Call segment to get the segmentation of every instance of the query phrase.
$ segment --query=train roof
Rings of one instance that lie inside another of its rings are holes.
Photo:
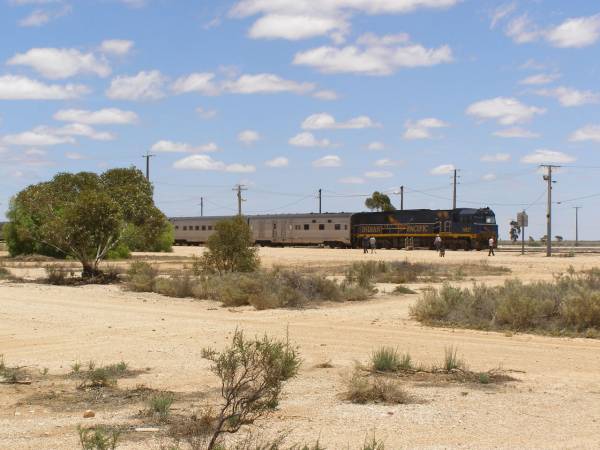
[[[325,213],[300,213],[288,214],[254,215],[244,215],[245,218],[261,218],[265,219],[276,218],[316,218],[321,217],[325,218],[344,217],[349,217],[356,213],[344,212],[331,213],[327,212]],[[213,220],[217,220],[230,219],[236,216],[188,216],[186,217],[169,217],[169,220],[204,220],[208,219]]]

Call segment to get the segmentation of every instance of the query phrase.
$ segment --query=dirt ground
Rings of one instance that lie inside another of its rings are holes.
[[[287,384],[278,412],[250,428],[268,435],[286,432],[290,442],[319,442],[329,449],[354,449],[373,433],[390,448],[600,448],[600,340],[563,338],[425,327],[410,319],[408,309],[419,295],[390,296],[384,293],[366,302],[322,305],[313,309],[256,311],[250,308],[227,309],[213,302],[128,292],[117,286],[56,287],[47,285],[1,282],[0,287],[0,350],[9,366],[26,366],[35,372],[47,368],[50,374],[29,385],[0,385],[0,449],[78,449],[76,424],[122,424],[147,425],[135,415],[145,405],[135,402],[116,409],[106,405],[96,406],[94,419],[82,419],[85,404],[71,408],[60,403],[60,395],[55,406],[32,398],[43,389],[58,388],[73,362],[93,360],[107,364],[125,360],[134,369],[143,369],[139,376],[118,381],[122,388],[143,384],[151,388],[171,390],[188,399],[175,405],[188,411],[215,398],[217,383],[201,353],[203,346],[223,347],[237,327],[249,335],[285,336],[298,345],[303,362],[299,376]],[[399,351],[410,351],[413,359],[429,364],[442,360],[445,346],[454,345],[472,370],[482,371],[500,366],[519,381],[500,385],[446,384],[406,382],[406,389],[420,399],[420,403],[405,405],[355,405],[342,400],[343,380],[356,362],[366,362],[374,349],[382,345],[398,347]],[[498,282],[509,276],[529,280],[547,279],[571,265],[577,269],[600,266],[600,255],[585,255],[568,258],[550,258],[503,253],[491,259],[483,252],[448,252],[442,262],[433,251],[379,251],[373,255],[363,255],[361,250],[299,249],[261,249],[262,262],[267,266],[334,267],[360,260],[393,260],[430,261],[443,263],[487,261],[513,269],[510,275],[477,280]],[[135,432],[126,435],[118,449],[159,449],[161,441],[156,434]],[[195,247],[179,247],[173,255],[137,255],[174,266],[203,251]],[[23,265],[14,272],[36,271],[31,265]],[[317,364],[331,360],[332,368],[315,368]]]

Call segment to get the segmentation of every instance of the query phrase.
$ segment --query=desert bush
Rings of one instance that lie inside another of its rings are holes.
[[[82,450],[115,450],[120,436],[120,431],[114,428],[106,427],[85,428],[78,425],[77,430],[79,435],[79,439]]]
[[[90,360],[86,371],[81,371],[80,365],[77,367],[78,371],[73,370],[72,374],[81,378],[81,382],[78,387],[79,389],[100,388],[104,388],[113,386],[117,384],[117,378],[127,375],[128,366],[126,362],[122,361],[118,363],[105,366],[96,367],[96,363],[94,361]]]
[[[458,349],[453,346],[449,346],[445,348],[445,353],[443,362],[442,367],[446,372],[450,372],[457,369],[461,369],[465,368],[465,362],[458,357]]]
[[[184,273],[185,274],[175,275],[168,278],[157,278],[155,281],[154,292],[171,297],[180,298],[191,297],[193,294],[193,288],[194,282],[188,274]]]
[[[411,289],[406,287],[406,286],[399,285],[395,287],[395,288],[392,292],[392,294],[402,295],[405,294],[417,294],[417,292]]]
[[[401,404],[411,403],[411,396],[401,388],[398,381],[381,377],[373,377],[365,376],[357,367],[346,381],[346,390],[344,394],[344,398],[353,403],[363,404],[368,403]]]
[[[381,347],[372,354],[371,358],[372,366],[373,370],[384,372],[393,372],[397,370],[400,364],[400,358],[397,349],[390,347]]]
[[[47,283],[54,285],[58,285],[58,286],[67,284],[67,278],[69,274],[66,270],[59,267],[53,266],[46,266],[45,268]]]
[[[174,395],[169,392],[161,392],[152,396],[148,401],[148,412],[152,415],[157,416],[160,421],[165,421],[168,417],[170,413],[171,407],[174,401]]]
[[[236,433],[241,426],[269,414],[277,407],[283,384],[298,373],[300,362],[296,349],[286,341],[271,339],[266,336],[261,339],[246,339],[241,331],[236,330],[230,346],[219,353],[209,349],[203,352],[213,363],[211,370],[220,378],[223,403],[211,420],[205,420],[204,432],[209,437],[207,448],[209,450],[216,448],[223,433]]]
[[[411,315],[419,321],[435,325],[451,325],[485,329],[507,329],[517,331],[531,331],[552,334],[572,335],[577,334],[588,336],[588,330],[600,328],[600,269],[594,269],[577,273],[571,269],[565,274],[560,275],[550,282],[537,282],[526,284],[518,280],[506,280],[503,285],[492,287],[476,284],[470,289],[456,288],[446,284],[439,290],[428,289],[411,309]]]
[[[127,272],[127,283],[126,285],[128,289],[137,292],[152,292],[154,291],[158,274],[156,269],[152,267],[149,263],[141,261],[133,262]]]

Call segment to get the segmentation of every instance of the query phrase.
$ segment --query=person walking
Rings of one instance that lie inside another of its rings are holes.
[[[369,240],[370,243],[371,253],[375,253],[376,245],[376,238],[372,236],[371,236]]]
[[[364,254],[368,254],[368,250],[370,245],[369,238],[366,236],[365,236],[362,241],[363,252]]]
[[[445,246],[443,242],[444,241],[441,241],[439,247],[439,256],[443,258],[444,256],[445,258]]]
[[[441,248],[442,242],[442,240],[439,234],[437,234],[434,240],[434,248],[439,252]]]
[[[488,256],[495,256],[494,250],[495,242],[494,238],[492,237],[490,237],[488,242],[489,246],[489,249]]]

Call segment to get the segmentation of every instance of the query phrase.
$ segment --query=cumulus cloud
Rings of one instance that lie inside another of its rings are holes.
[[[151,71],[142,71],[134,76],[119,76],[113,79],[109,88],[107,89],[106,94],[109,98],[119,100],[155,100],[164,97],[163,87],[166,80],[164,76],[157,70]]]
[[[327,155],[314,161],[313,161],[312,165],[317,168],[326,168],[339,167],[342,165],[342,161],[340,157],[336,155]]]
[[[214,83],[215,73],[194,73],[183,77],[178,78],[171,86],[171,90],[177,94],[196,92],[207,95],[216,95],[219,93],[219,89]]]
[[[217,112],[216,110],[206,109],[202,107],[198,107],[197,106],[196,111],[200,116],[201,118],[206,119],[211,119],[217,116]]]
[[[362,129],[367,128],[380,127],[381,125],[375,122],[369,116],[359,116],[344,122],[337,122],[335,118],[331,115],[326,113],[317,113],[306,118],[301,125],[302,129],[309,130],[334,129]]]
[[[539,149],[534,151],[534,152],[524,156],[521,160],[521,162],[529,164],[559,164],[572,162],[576,160],[576,158],[572,156],[559,151],[544,149]]]
[[[317,139],[312,133],[308,132],[302,132],[289,139],[289,144],[294,146],[301,147],[331,147],[332,143],[327,139]]]
[[[518,127],[512,127],[500,130],[494,132],[493,135],[498,137],[507,138],[538,138],[540,135],[537,133]]]
[[[393,173],[388,171],[369,171],[364,174],[365,177],[370,178],[374,178],[378,179],[385,178],[389,178],[393,177]]]
[[[252,39],[271,39],[280,38],[290,40],[299,40],[313,37],[320,36],[334,32],[345,34],[347,27],[347,22],[340,16],[334,17],[303,15],[275,14],[268,14],[258,19],[251,27],[248,34]]]
[[[53,133],[58,136],[77,136],[86,137],[93,140],[106,141],[114,140],[115,136],[108,132],[97,131],[88,124],[72,123],[59,128],[53,128],[41,127],[37,129],[49,133]]]
[[[338,182],[342,184],[364,184],[365,182],[364,178],[358,177],[346,177],[338,179]]]
[[[547,84],[551,83],[557,79],[560,78],[560,74],[556,73],[546,74],[548,73],[541,73],[539,74],[533,75],[525,78],[519,81],[519,84],[528,85],[538,85]]]
[[[90,92],[86,86],[79,84],[68,84],[64,85],[52,84],[47,84],[22,76],[6,75],[0,77],[0,100],[65,100],[78,98]]]
[[[400,161],[392,160],[388,158],[382,158],[384,159],[379,159],[375,161],[374,165],[377,167],[392,167],[397,166],[402,164],[402,161]]]
[[[438,118],[426,118],[416,121],[407,121],[405,124],[405,131],[402,137],[407,140],[428,139],[433,137],[431,130],[434,129],[446,127],[449,125]]]
[[[600,143],[600,125],[594,125],[590,124],[578,129],[570,135],[570,141],[578,142],[585,141],[591,141]]]
[[[536,115],[544,114],[546,111],[545,109],[526,105],[514,98],[497,97],[490,99],[484,100],[471,104],[467,109],[467,114],[484,120],[487,119],[496,120],[503,125],[512,125],[530,120]]]
[[[61,5],[57,8],[39,8],[34,10],[27,16],[22,19],[18,22],[19,26],[24,27],[40,27],[54,20],[69,14],[72,10],[71,6],[67,4]],[[61,3],[59,2],[49,2],[32,2],[26,4],[34,4],[38,5],[54,3]],[[16,3],[20,5],[24,5],[27,3]]]
[[[121,125],[137,123],[139,119],[138,115],[134,112],[121,110],[116,108],[107,108],[95,111],[76,109],[67,109],[58,111],[52,116],[55,120],[67,122],[72,122],[91,125],[108,124],[112,124]]]
[[[110,40],[106,40],[101,43],[100,50],[103,54],[118,56],[123,56],[129,53],[132,49],[134,45],[133,41],[127,40],[114,39]]]
[[[433,175],[444,175],[452,173],[455,168],[455,166],[451,164],[445,164],[434,167],[430,172]]]
[[[224,162],[216,160],[207,155],[201,155],[197,154],[195,155],[191,155],[175,162],[172,166],[176,169],[189,170],[214,171],[240,173],[248,173],[256,171],[256,167],[252,165],[247,165],[238,163],[228,164]]]
[[[151,146],[151,150],[156,152],[175,153],[198,153],[215,152],[219,150],[217,144],[213,142],[197,146],[182,142],[177,142],[166,140],[160,140]]]
[[[329,90],[319,90],[313,94],[313,97],[322,100],[331,101],[336,100],[338,99],[338,95],[335,91]]]
[[[582,91],[568,87],[561,86],[553,89],[545,89],[537,90],[536,94],[543,96],[556,98],[562,106],[569,107],[580,106],[586,104],[591,104],[600,103],[600,93],[589,91]]]
[[[516,2],[512,2],[501,5],[493,10],[490,15],[491,20],[490,27],[492,30],[502,20],[507,17],[511,14],[516,10],[517,6]]]
[[[44,146],[52,146],[64,144],[74,144],[75,140],[70,136],[64,136],[57,135],[50,130],[42,129],[35,129],[33,130],[11,135],[6,135],[0,138],[0,143],[5,145],[24,146],[33,147]]]
[[[272,168],[278,168],[287,167],[289,166],[289,162],[288,158],[284,157],[276,157],[275,159],[269,160],[265,162],[265,165]]]
[[[257,131],[253,130],[244,130],[238,134],[238,141],[246,145],[251,145],[260,140],[260,135]]]
[[[437,48],[427,48],[419,44],[411,43],[399,43],[389,36],[377,37],[371,36],[367,38],[359,38],[356,44],[342,47],[322,46],[297,53],[293,60],[293,64],[310,66],[324,73],[351,73],[376,76],[389,75],[401,69],[407,68],[428,67],[453,61],[452,51],[448,45],[443,45]]]
[[[511,155],[507,153],[496,153],[494,154],[487,154],[483,155],[480,159],[482,162],[495,163],[503,162],[507,162],[511,160]]]
[[[367,145],[367,150],[373,151],[377,151],[385,149],[385,145],[383,142],[377,141],[373,141]]]
[[[84,159],[84,157],[81,153],[75,152],[66,152],[65,155],[66,158],[72,160],[80,160]]]
[[[493,173],[486,173],[488,174],[484,174],[481,178],[485,181],[492,181],[496,180],[497,176]]]
[[[42,48],[33,48],[24,53],[17,54],[8,60],[7,64],[11,66],[26,66],[31,68],[47,78],[54,79],[62,79],[81,74],[92,74],[104,77],[110,75],[111,71],[110,67],[106,61],[101,58],[96,57],[93,53],[83,53],[76,49]]]

